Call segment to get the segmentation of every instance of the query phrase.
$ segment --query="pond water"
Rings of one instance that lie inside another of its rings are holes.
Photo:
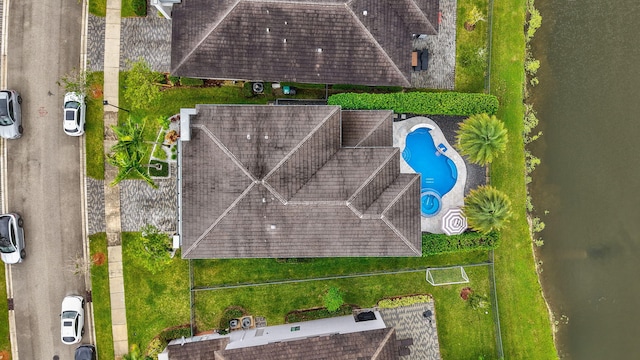
[[[557,344],[561,356],[566,359],[628,359],[640,357],[640,342],[637,338],[640,321],[638,275],[640,271],[640,232],[634,227],[640,224],[639,198],[640,190],[640,103],[637,90],[640,83],[640,39],[635,28],[640,18],[640,3],[636,0],[603,1],[599,0],[535,0],[543,18],[543,25],[533,42],[534,55],[542,61],[538,75],[540,83],[533,91],[529,101],[535,105],[544,135],[530,147],[543,161],[534,174],[532,193],[537,214],[547,225],[541,234],[545,244],[537,251],[542,265],[541,279],[545,293],[558,322]]]

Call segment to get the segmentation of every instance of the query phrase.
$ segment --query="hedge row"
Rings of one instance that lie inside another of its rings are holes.
[[[495,231],[488,234],[484,234],[477,232],[469,231],[459,235],[448,236],[444,234],[438,234],[424,233],[422,236],[422,248],[423,256],[434,255],[454,252],[480,250],[486,250],[495,249],[499,244],[500,237],[499,233]]]
[[[483,113],[494,115],[498,109],[498,98],[493,95],[474,93],[440,92],[435,93],[413,92],[406,93],[375,94],[363,93],[346,93],[331,95],[328,100],[328,105],[339,105],[344,109],[380,110],[385,109],[392,110],[396,113],[405,113],[431,115],[447,115],[468,116]]]

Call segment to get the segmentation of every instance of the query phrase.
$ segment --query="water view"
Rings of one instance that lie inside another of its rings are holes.
[[[636,336],[640,321],[640,310],[637,305],[640,292],[636,277],[640,272],[640,237],[636,227],[640,222],[638,207],[640,154],[640,102],[637,94],[640,81],[640,39],[635,28],[640,17],[640,3],[636,0],[609,2],[598,0],[536,0],[536,6],[543,16],[543,26],[537,33],[533,44],[534,54],[542,63],[538,75],[540,82],[529,100],[536,107],[544,136],[531,146],[533,151],[543,162],[535,172],[532,193],[537,213],[547,225],[541,235],[545,243],[538,251],[542,266],[541,278],[546,295],[559,324],[558,349],[562,357],[568,359],[626,359],[640,357],[640,342]]]

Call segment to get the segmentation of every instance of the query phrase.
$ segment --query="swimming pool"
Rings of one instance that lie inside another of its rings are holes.
[[[441,198],[452,189],[456,182],[458,175],[456,166],[452,160],[446,155],[448,149],[446,145],[442,144],[435,145],[429,129],[425,127],[420,127],[406,135],[406,146],[402,153],[403,158],[412,169],[421,175],[421,206],[422,216],[429,217],[436,215],[440,211],[442,203]]]

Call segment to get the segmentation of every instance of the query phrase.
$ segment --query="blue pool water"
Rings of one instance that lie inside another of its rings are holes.
[[[406,135],[406,146],[402,154],[404,159],[416,172],[421,174],[421,208],[423,216],[428,217],[436,215],[441,210],[441,198],[452,189],[456,182],[458,174],[456,166],[450,158],[445,155],[448,149],[446,145],[442,144],[435,145],[428,128],[419,128]]]

